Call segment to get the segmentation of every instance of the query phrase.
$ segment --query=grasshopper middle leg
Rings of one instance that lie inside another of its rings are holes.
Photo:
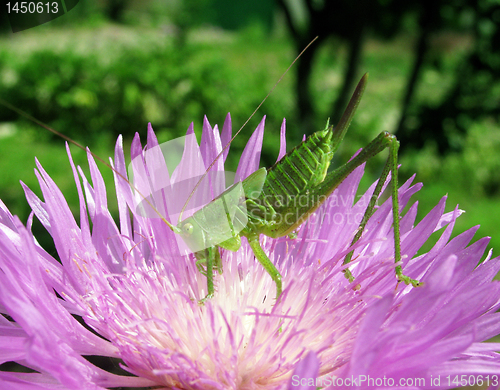
[[[248,236],[248,242],[255,256],[261,264],[266,270],[276,285],[276,300],[278,300],[282,292],[282,276],[263,250],[259,242],[259,235]]]

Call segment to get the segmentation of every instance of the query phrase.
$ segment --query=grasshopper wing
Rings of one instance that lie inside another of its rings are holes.
[[[267,176],[267,168],[261,168],[256,171],[247,177],[242,183],[244,193],[246,198],[251,199],[257,199],[262,191],[263,186]]]

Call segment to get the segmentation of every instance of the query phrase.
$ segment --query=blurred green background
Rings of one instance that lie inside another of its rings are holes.
[[[290,0],[239,2],[224,0],[119,0],[81,1],[71,12],[49,23],[13,34],[4,13],[1,22],[0,47],[0,97],[90,148],[104,158],[111,155],[117,134],[123,134],[127,146],[136,131],[144,138],[148,121],[152,123],[161,142],[182,135],[193,120],[199,137],[203,116],[221,126],[228,111],[233,117],[233,133],[243,124],[298,53],[317,35],[318,39],[290,71],[233,144],[229,169],[235,169],[242,148],[263,115],[267,115],[263,165],[273,164],[278,153],[280,123],[286,117],[288,146],[295,146],[304,135],[323,128],[328,117],[337,120],[362,73],[370,72],[368,88],[335,162],[342,163],[384,129],[396,134],[401,142],[401,182],[415,173],[425,187],[418,195],[421,218],[447,193],[447,212],[457,205],[467,211],[456,224],[455,235],[480,223],[479,237],[492,236],[491,247],[500,248],[500,233],[496,217],[500,214],[500,143],[499,120],[500,94],[500,3],[492,0],[405,1],[389,0],[334,1]],[[30,214],[19,179],[40,194],[33,171],[35,155],[61,188],[76,214],[78,210],[76,192],[63,141],[3,106],[0,111],[0,197],[24,222]],[[386,153],[370,162],[364,188],[379,176]],[[34,232],[46,247],[51,242],[37,223]],[[72,148],[77,163],[85,166],[85,152]],[[102,165],[111,192],[112,173]]]

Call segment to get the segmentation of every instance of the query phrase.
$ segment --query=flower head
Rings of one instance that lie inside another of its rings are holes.
[[[356,169],[310,219],[301,226],[295,238],[261,239],[262,248],[283,275],[283,293],[278,303],[274,300],[276,287],[264,268],[257,262],[245,239],[238,251],[221,250],[223,274],[215,274],[215,296],[200,304],[207,293],[206,277],[201,274],[193,254],[187,254],[179,245],[178,236],[156,213],[175,224],[173,206],[166,193],[182,198],[182,180],[200,176],[230,140],[231,122],[228,115],[221,134],[205,120],[201,145],[188,141],[178,168],[165,177],[167,168],[154,133],[149,126],[146,153],[137,136],[131,146],[133,186],[126,180],[127,170],[120,138],[117,143],[114,162],[116,190],[120,215],[118,226],[108,211],[105,186],[95,162],[89,153],[91,184],[80,169],[75,167],[68,152],[80,199],[80,221],[77,225],[61,192],[38,162],[36,171],[45,201],[23,186],[33,213],[52,235],[60,261],[54,259],[38,245],[30,231],[33,214],[25,227],[0,204],[0,300],[5,317],[1,317],[3,362],[15,361],[37,371],[33,373],[0,372],[0,383],[6,388],[105,389],[119,386],[188,389],[284,389],[329,387],[332,381],[350,387],[397,387],[410,379],[414,388],[432,387],[430,380],[440,378],[442,388],[457,387],[444,378],[456,375],[500,375],[499,345],[481,342],[499,333],[499,283],[491,281],[500,267],[498,258],[480,261],[488,241],[487,237],[469,245],[476,228],[449,240],[459,210],[444,214],[445,198],[416,226],[417,203],[412,204],[401,220],[401,241],[405,273],[426,283],[418,289],[398,284],[395,275],[391,204],[387,201],[378,207],[356,247],[350,268],[356,278],[353,285],[344,277],[342,264],[374,186],[357,200],[356,193],[364,168]],[[243,179],[258,168],[265,120],[257,128],[241,157],[237,175]],[[87,354],[119,358],[132,376],[120,376],[100,369],[84,358]],[[224,191],[216,172],[224,172],[225,151],[207,176],[212,198]],[[409,180],[398,190],[402,209],[422,186]],[[419,249],[434,231],[445,229],[430,252],[415,257]],[[283,122],[280,159],[285,151]],[[181,210],[185,218],[197,209]]]

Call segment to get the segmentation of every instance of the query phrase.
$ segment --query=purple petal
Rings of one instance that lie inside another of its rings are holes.
[[[317,356],[314,352],[310,351],[304,358],[300,360],[295,369],[288,386],[288,390],[294,390],[292,389],[301,390],[315,390],[319,371],[320,362]]]
[[[225,119],[221,136],[221,143],[224,150],[223,154],[224,160],[225,163],[229,150],[229,147],[226,148],[226,147],[230,141],[232,136],[232,123],[230,114],[228,113]]]
[[[281,160],[286,153],[286,121],[287,120],[283,119],[280,132],[280,147],[279,154],[277,160],[277,162]]]
[[[241,156],[239,165],[236,172],[239,179],[244,180],[248,176],[259,168],[259,164],[261,151],[264,132],[265,117],[264,117],[252,135],[247,144]]]

